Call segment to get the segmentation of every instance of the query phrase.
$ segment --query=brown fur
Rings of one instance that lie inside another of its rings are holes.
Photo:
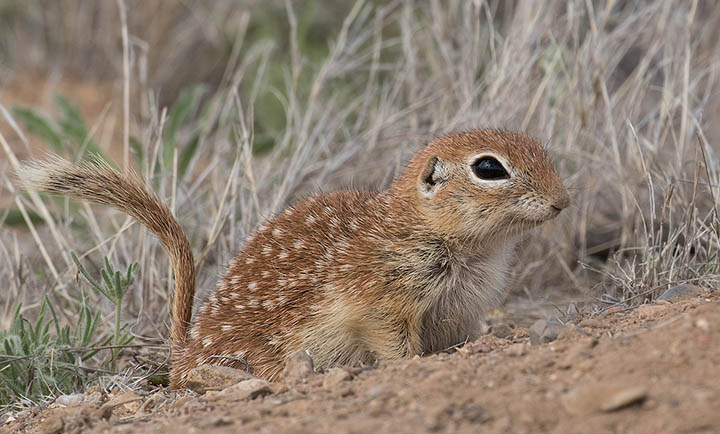
[[[389,191],[378,193],[349,191],[306,198],[263,225],[230,264],[215,293],[201,308],[188,334],[194,288],[194,265],[186,236],[168,209],[133,175],[125,177],[104,164],[84,164],[77,167],[59,159],[31,164],[20,173],[29,187],[118,207],[142,222],[160,238],[170,253],[177,283],[171,335],[173,350],[171,386],[182,387],[191,368],[206,363],[251,369],[256,375],[276,380],[288,355],[300,350],[308,351],[318,367],[400,358],[442,350],[477,336],[484,312],[501,300],[517,234],[556,216],[569,202],[568,194],[542,147],[525,135],[495,130],[481,130],[444,136],[417,153]],[[512,177],[504,182],[478,181],[470,168],[475,156],[493,154],[506,168]]]

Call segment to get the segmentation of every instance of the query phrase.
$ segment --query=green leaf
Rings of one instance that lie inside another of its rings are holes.
[[[47,119],[37,113],[33,109],[16,106],[12,108],[13,116],[21,122],[27,131],[43,139],[55,149],[55,151],[60,153],[64,151],[61,135],[56,130]]]
[[[79,149],[80,146],[85,145],[88,152],[99,157],[105,161],[110,162],[106,155],[90,137],[89,130],[82,114],[78,108],[66,97],[60,94],[56,94],[54,98],[55,103],[60,111],[60,116],[57,122],[63,133],[73,141],[75,145],[75,149]]]
[[[187,119],[197,106],[200,99],[205,92],[205,86],[201,85],[197,85],[182,90],[175,103],[169,111],[168,118],[165,129],[165,140],[163,150],[163,162],[166,168],[171,166],[174,151],[177,146],[177,138],[181,130]]]
[[[144,167],[144,146],[136,136],[130,136],[129,140],[132,153],[141,171]]]
[[[178,166],[178,175],[179,179],[183,179],[196,152],[198,147],[199,141],[199,136],[195,135],[188,145],[184,148],[179,158]]]

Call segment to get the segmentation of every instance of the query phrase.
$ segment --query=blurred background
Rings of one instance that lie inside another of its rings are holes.
[[[87,296],[111,323],[113,306],[80,280],[69,252],[75,252],[90,273],[98,273],[105,256],[121,270],[136,262],[140,266],[121,313],[136,338],[156,341],[165,337],[171,284],[167,256],[157,241],[121,213],[55,197],[32,198],[18,191],[11,175],[15,162],[51,151],[79,161],[92,153],[136,168],[171,205],[188,233],[198,261],[198,300],[202,300],[258,223],[307,194],[347,188],[385,189],[415,151],[437,136],[466,128],[499,127],[525,131],[546,145],[573,196],[573,206],[556,221],[535,230],[519,247],[515,277],[506,302],[494,316],[522,325],[537,318],[562,317],[577,309],[598,310],[647,302],[680,283],[717,289],[719,276],[720,99],[718,93],[720,10],[711,2],[685,1],[347,1],[180,1],[0,0],[0,131],[4,143],[0,163],[0,276],[5,285],[0,297],[0,329],[8,328],[18,307],[32,317],[46,295],[56,304],[61,321],[72,321],[75,307]]]

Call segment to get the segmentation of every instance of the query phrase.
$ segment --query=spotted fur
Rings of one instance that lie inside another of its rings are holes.
[[[116,206],[148,226],[168,247],[177,281],[171,336],[173,347],[171,386],[184,387],[188,371],[201,364],[208,363],[246,369],[269,380],[278,378],[290,353],[307,350],[318,367],[400,358],[439,351],[478,336],[483,314],[498,303],[504,293],[516,235],[557,215],[569,202],[569,196],[542,147],[526,135],[496,130],[478,130],[441,137],[416,154],[389,190],[379,193],[348,191],[308,197],[262,225],[228,266],[225,276],[218,282],[216,293],[200,309],[189,331],[195,278],[191,249],[176,219],[135,175],[123,176],[107,165],[97,163],[75,166],[59,158],[29,165],[19,174],[31,188]],[[469,167],[481,155],[491,155],[503,164],[510,178],[496,182],[478,179]]]

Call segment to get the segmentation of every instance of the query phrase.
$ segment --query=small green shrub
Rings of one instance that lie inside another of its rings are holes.
[[[121,324],[120,313],[124,296],[133,281],[138,265],[133,263],[124,274],[116,270],[105,257],[105,268],[101,269],[102,283],[95,280],[79,262],[76,256],[72,254],[81,274],[89,281],[94,290],[112,302],[115,307],[115,328],[113,334],[101,336],[98,328],[100,313],[89,308],[87,296],[77,304],[76,321],[73,325],[61,325],[55,308],[48,297],[44,298],[38,315],[33,323],[21,313],[21,304],[17,307],[9,330],[0,332],[0,406],[5,406],[21,400],[37,401],[51,395],[82,391],[100,375],[117,373],[117,356],[121,348],[131,342],[133,338]],[[100,361],[94,359],[100,351],[110,349],[110,356]]]

